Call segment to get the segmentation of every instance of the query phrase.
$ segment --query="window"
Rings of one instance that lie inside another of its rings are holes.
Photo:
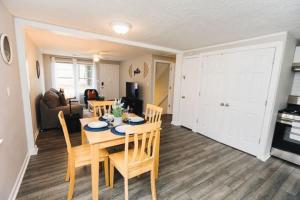
[[[79,91],[81,94],[84,93],[85,89],[92,88],[93,88],[93,68],[92,64],[78,64],[79,68]]]
[[[85,89],[92,88],[94,88],[94,81],[95,83],[94,76],[94,68],[93,63],[91,63],[84,61],[77,63],[77,60],[73,59],[73,61],[71,60],[64,60],[58,59],[55,63],[54,68],[55,80],[54,84],[57,89],[61,89],[60,88],[64,89],[65,95],[67,97],[77,97],[77,98],[82,94],[84,93]]]
[[[77,96],[75,94],[75,80],[73,63],[62,63],[56,62],[55,65],[55,74],[56,88],[61,89],[59,88],[63,88],[66,96],[69,97]]]

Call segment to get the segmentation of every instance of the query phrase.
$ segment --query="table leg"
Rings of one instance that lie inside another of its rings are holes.
[[[97,117],[97,111],[96,113],[97,109],[96,108],[98,107],[94,106],[92,107],[93,109],[93,116],[96,117]]]
[[[99,158],[97,145],[91,145],[91,166],[92,184],[92,199],[94,200],[98,200],[98,190],[99,184],[98,186],[99,180],[99,165],[98,156]]]
[[[160,144],[160,133],[159,133],[157,141],[157,148],[156,152],[155,167],[155,174],[154,172],[155,176],[155,180],[156,179],[158,178],[159,164],[159,158]]]
[[[86,144],[87,142],[86,135],[84,130],[82,126],[81,127],[81,142],[82,144]]]

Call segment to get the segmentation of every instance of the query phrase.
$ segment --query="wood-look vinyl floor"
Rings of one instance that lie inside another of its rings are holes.
[[[262,199],[276,199],[274,200],[300,199],[300,167],[273,157],[264,162],[260,161],[254,157],[225,145],[221,144],[201,135],[184,128],[174,126],[170,124],[170,116],[163,116],[163,129],[161,135],[161,144],[159,178],[156,185],[157,187],[158,199],[177,199],[181,200],[216,199],[224,199],[228,200],[243,199],[249,199],[253,200]],[[68,188],[68,182],[64,181],[66,170],[66,163],[67,155],[65,142],[62,133],[58,130],[43,133],[39,135],[37,142],[39,149],[38,155],[31,157],[30,161],[18,194],[18,200],[33,199],[66,199]],[[76,172],[76,179],[74,195],[74,199],[81,199],[79,200],[91,199],[91,184],[90,167],[81,167]],[[129,181],[129,195],[130,199],[151,199],[150,184],[149,174],[146,174]],[[99,184],[100,190],[99,199],[124,199],[123,184],[123,179],[116,171],[115,183],[115,187],[112,189],[105,187],[103,171],[101,168]],[[80,134],[76,133],[71,135],[73,145],[80,145]]]

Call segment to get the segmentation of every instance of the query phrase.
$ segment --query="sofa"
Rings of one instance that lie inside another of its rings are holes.
[[[59,128],[60,126],[58,115],[59,111],[63,111],[66,117],[70,116],[70,106],[64,96],[63,92],[58,91],[52,88],[46,92],[45,93],[41,98],[39,103],[40,109],[41,130],[43,130],[55,128]],[[75,114],[79,116],[81,118],[83,115],[83,106],[77,103],[71,103],[71,111],[73,115]]]

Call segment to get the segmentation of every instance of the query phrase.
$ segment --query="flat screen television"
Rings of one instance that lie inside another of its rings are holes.
[[[138,93],[139,87],[138,89],[138,84],[134,82],[126,82],[126,97],[128,98],[132,98],[137,99],[138,97]]]

